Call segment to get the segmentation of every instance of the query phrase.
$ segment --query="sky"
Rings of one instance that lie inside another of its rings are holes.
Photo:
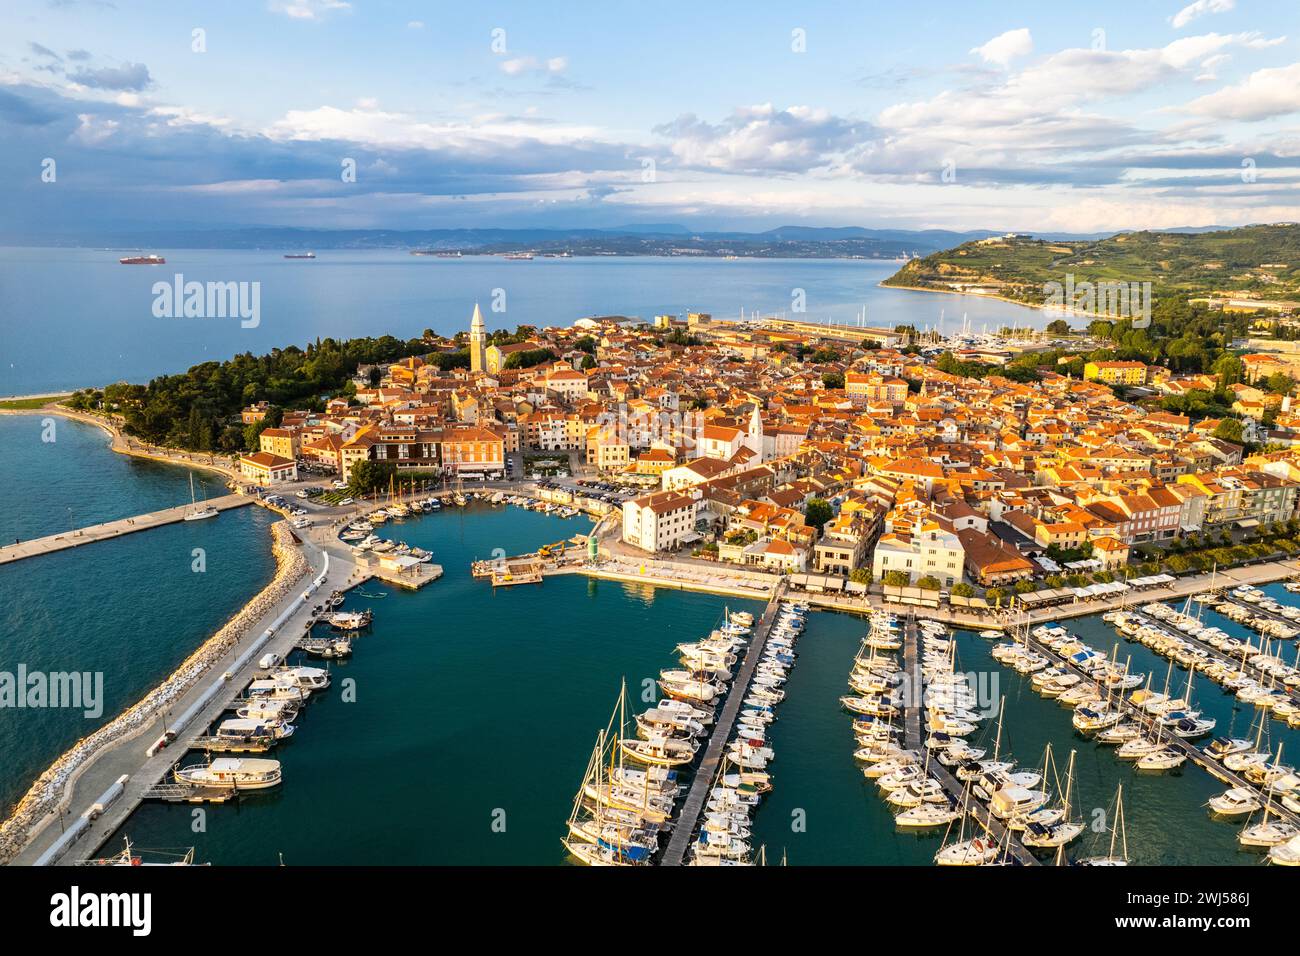
[[[0,235],[94,234],[133,229],[209,229],[251,226],[387,229],[502,227],[576,228],[674,222],[695,229],[760,230],[787,225],[1079,232],[1300,220],[1300,4],[1293,0],[1094,0],[1088,3],[954,2],[789,2],[406,3],[389,0],[170,0],[6,0],[0,15]]]

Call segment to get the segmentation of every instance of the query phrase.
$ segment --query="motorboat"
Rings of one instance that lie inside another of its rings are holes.
[[[194,765],[176,770],[174,775],[177,782],[207,788],[244,790],[265,789],[277,786],[281,783],[281,766],[278,760],[225,757],[215,759],[208,763]]]

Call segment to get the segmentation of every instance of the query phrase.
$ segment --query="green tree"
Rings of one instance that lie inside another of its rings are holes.
[[[367,460],[363,460],[353,464],[349,480],[349,492],[355,496],[362,496],[388,487],[391,478],[395,473],[395,467],[393,463]]]
[[[967,598],[974,596],[975,590],[973,586],[966,582],[958,582],[951,590],[952,595]]]
[[[816,528],[819,534],[823,527],[834,515],[833,507],[828,502],[819,498],[812,498],[808,503],[805,510],[806,524]]]
[[[1236,444],[1242,443],[1243,437],[1243,426],[1240,420],[1233,418],[1223,418],[1216,427],[1213,434],[1215,438]]]
[[[895,587],[904,587],[909,585],[910,581],[910,576],[907,572],[899,570],[892,570],[885,573],[883,583],[888,586]]]
[[[917,582],[917,586],[922,589],[936,591],[941,588],[941,581],[936,577],[931,575],[927,575],[920,578]]]

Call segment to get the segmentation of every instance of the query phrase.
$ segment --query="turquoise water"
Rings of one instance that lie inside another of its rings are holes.
[[[18,538],[25,540],[186,503],[190,500],[189,469],[110,452],[108,434],[98,427],[62,418],[23,414],[0,416],[0,486],[5,492],[8,506],[0,510],[0,543],[11,544]],[[226,493],[220,476],[197,470],[194,474],[196,494],[220,495]],[[49,435],[45,421],[52,423],[54,441],[42,440]]]
[[[198,846],[198,858],[221,864],[274,864],[281,852],[289,864],[560,864],[566,856],[559,842],[598,730],[605,726],[624,678],[632,701],[673,661],[674,644],[706,635],[721,619],[725,606],[760,610],[762,605],[705,594],[594,581],[578,576],[548,578],[543,584],[496,590],[468,575],[471,560],[490,557],[496,548],[515,554],[587,529],[585,519],[562,520],[516,509],[473,506],[391,526],[386,534],[432,550],[446,577],[416,593],[392,592],[380,600],[350,596],[346,607],[374,607],[374,630],[358,640],[353,658],[334,668],[335,684],[299,714],[297,734],[273,755],[283,763],[286,782],[278,791],[247,798],[241,806],[208,807],[206,833],[191,832],[191,807],[149,804],[140,808],[109,843],[118,844],[125,833],[141,846]],[[355,680],[356,703],[342,701],[342,679]],[[366,593],[383,593],[372,583]]]
[[[868,325],[890,328],[904,323],[955,330],[966,313],[973,328],[1042,324],[1040,312],[990,299],[932,294],[880,287],[877,283],[897,271],[898,263],[854,260],[744,260],[599,257],[510,261],[494,257],[467,257],[456,260],[413,256],[401,251],[323,250],[316,261],[283,260],[280,250],[158,250],[168,261],[160,267],[120,266],[119,253],[100,250],[0,248],[0,353],[0,395],[97,385],[119,380],[141,381],[247,351],[257,354],[321,337],[418,336],[426,327],[447,335],[465,329],[475,301],[482,303],[489,327],[568,326],[585,315],[620,314],[648,318],[660,313],[710,312],[720,317],[738,317],[741,309],[817,321],[853,322],[865,305]],[[256,328],[242,328],[238,319],[157,319],[152,313],[154,282],[171,281],[178,272],[187,280],[260,282],[260,321]],[[791,315],[792,301],[802,292],[807,312]],[[505,311],[489,311],[489,303],[503,304]]]

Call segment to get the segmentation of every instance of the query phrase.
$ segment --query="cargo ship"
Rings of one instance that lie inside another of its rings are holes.
[[[135,264],[152,265],[165,264],[166,261],[164,257],[156,255],[148,255],[146,256],[132,256],[124,257],[119,259],[120,264]]]
[[[317,255],[313,252],[308,252],[304,253],[284,254],[284,259],[315,259]]]

